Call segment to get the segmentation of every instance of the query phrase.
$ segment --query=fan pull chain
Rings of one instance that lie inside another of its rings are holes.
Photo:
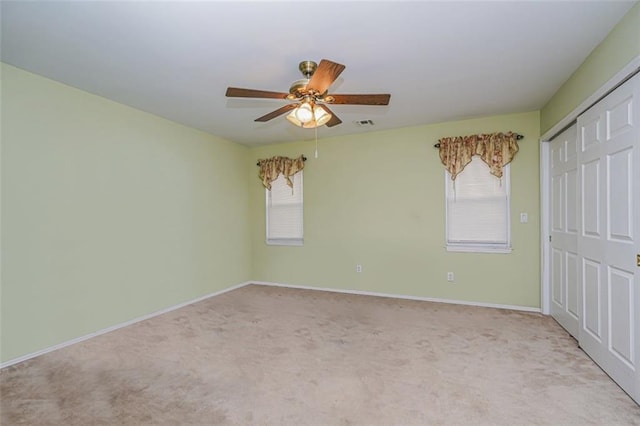
[[[318,156],[318,144],[317,131],[317,127],[314,128],[315,132],[315,154],[314,156],[317,160]]]

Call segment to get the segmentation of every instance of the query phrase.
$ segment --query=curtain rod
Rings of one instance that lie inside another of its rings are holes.
[[[516,135],[516,139],[519,140],[523,139],[524,137],[523,135],[517,134]],[[440,148],[440,143],[437,143],[435,144],[434,145],[435,148]]]
[[[306,161],[307,160],[306,156],[302,156],[303,161]],[[255,164],[258,166],[260,166],[260,162],[259,162]]]

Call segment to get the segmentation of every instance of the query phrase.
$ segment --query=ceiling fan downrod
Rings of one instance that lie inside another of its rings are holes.
[[[317,68],[317,63],[313,61],[308,60],[306,61],[302,61],[299,65],[299,69],[305,78],[310,79],[316,70]]]

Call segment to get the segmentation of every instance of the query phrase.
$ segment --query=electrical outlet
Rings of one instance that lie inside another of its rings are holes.
[[[454,281],[454,273],[452,272],[448,272],[447,275],[447,281],[452,282]]]
[[[357,264],[356,267],[356,271],[357,273],[361,273],[362,271],[362,266],[361,264]]]

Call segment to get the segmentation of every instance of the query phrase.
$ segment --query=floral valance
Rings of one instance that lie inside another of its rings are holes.
[[[266,188],[270,190],[271,188],[271,182],[275,181],[281,173],[285,178],[288,185],[293,189],[293,181],[289,178],[304,168],[304,162],[305,158],[301,155],[300,157],[294,159],[286,157],[277,156],[267,159],[261,159],[258,161],[259,171],[259,176]]]
[[[511,132],[503,133],[479,134],[470,136],[446,137],[439,140],[439,154],[442,162],[451,175],[451,179],[454,180],[460,172],[461,173],[465,166],[470,163],[474,155],[478,155],[490,168],[490,173],[499,178],[503,176],[503,167],[512,161],[519,148],[517,141],[519,135]]]

